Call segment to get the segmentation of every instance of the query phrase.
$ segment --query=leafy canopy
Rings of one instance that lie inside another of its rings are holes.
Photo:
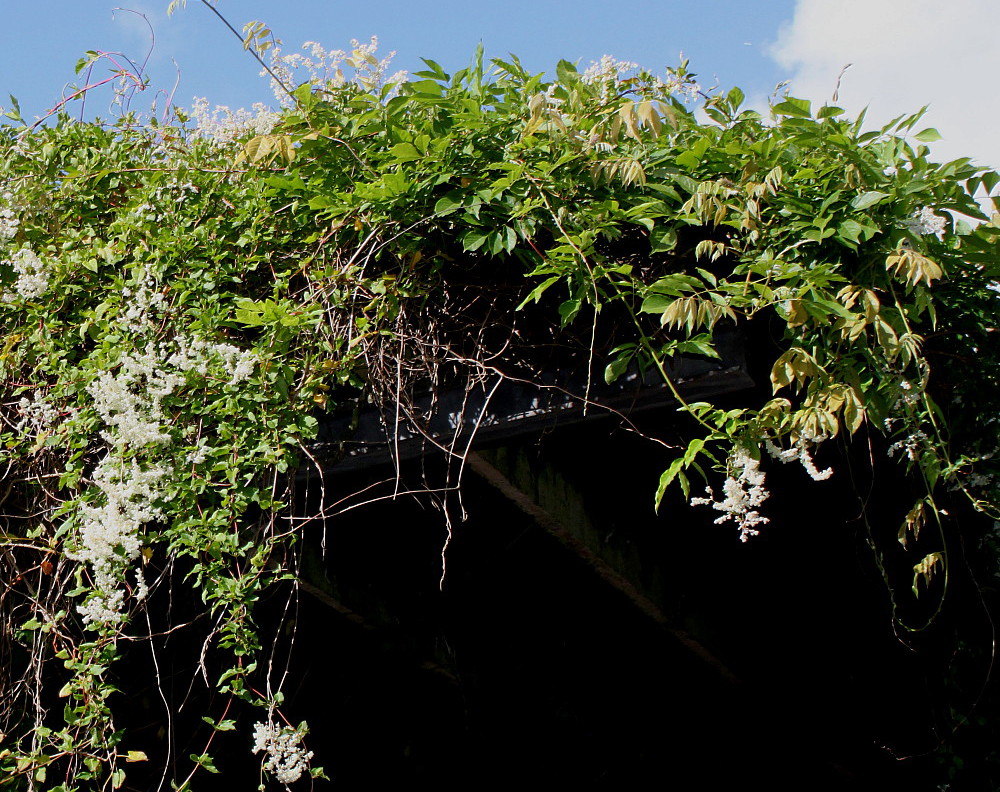
[[[305,770],[310,756],[275,754],[279,734],[301,743],[306,730],[280,726],[282,698],[254,619],[254,605],[268,587],[294,585],[302,523],[294,517],[293,470],[310,459],[323,414],[406,400],[442,381],[458,384],[487,370],[510,376],[540,375],[543,362],[518,355],[520,315],[544,342],[562,343],[609,383],[634,368],[657,371],[679,399],[668,365],[674,355],[716,356],[717,334],[761,320],[775,322],[783,339],[770,374],[774,398],[738,409],[679,402],[699,428],[664,465],[656,506],[674,483],[690,498],[691,475],[725,478],[725,499],[699,498],[750,537],[767,518],[761,465],[796,460],[822,480],[811,458],[824,443],[863,432],[883,439],[923,488],[899,530],[904,545],[939,520],[942,489],[961,489],[975,508],[996,516],[995,462],[998,364],[993,343],[1000,224],[974,198],[995,188],[1000,176],[965,159],[937,165],[929,157],[935,130],[916,131],[920,113],[869,132],[837,108],[780,96],[768,117],[744,108],[740,89],[707,97],[701,122],[686,102],[697,89],[684,64],[663,78],[608,62],[584,74],[563,60],[553,82],[527,72],[515,58],[486,62],[480,50],[469,67],[451,76],[431,60],[405,84],[339,80],[299,85],[281,115],[227,116],[195,126],[178,110],[172,123],[125,116],[113,124],[73,122],[66,114],[29,128],[12,112],[0,132],[0,307],[7,520],[2,533],[5,637],[16,674],[44,686],[4,684],[1,766],[5,775],[55,779],[54,790],[123,783],[131,763],[157,756],[185,789],[198,769],[216,771],[209,750],[215,730],[231,730],[230,706],[259,706],[258,744],[267,774],[286,782]],[[154,745],[135,745],[115,721],[118,692],[110,674],[126,637],[182,628],[156,606],[171,588],[190,591],[212,624],[203,640],[219,671],[207,682],[230,703],[206,718],[203,752],[176,762]],[[916,543],[913,589],[921,592],[950,561],[943,530]],[[251,26],[247,44],[263,58],[266,29]],[[371,51],[353,52],[354,67],[372,75]],[[501,338],[481,331],[497,315]]]

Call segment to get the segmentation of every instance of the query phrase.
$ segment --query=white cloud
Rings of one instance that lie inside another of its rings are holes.
[[[989,0],[798,0],[793,20],[782,28],[769,54],[791,74],[790,94],[821,104],[830,103],[839,75],[845,64],[853,64],[842,77],[837,104],[855,115],[868,105],[869,128],[929,104],[929,111],[917,128],[935,126],[945,139],[931,145],[934,158],[943,161],[966,155],[993,167],[1000,167],[1000,103],[991,87],[1000,73],[1000,2]]]

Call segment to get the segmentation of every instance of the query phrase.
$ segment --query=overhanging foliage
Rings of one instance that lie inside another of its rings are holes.
[[[4,626],[3,772],[61,789],[124,783],[127,762],[145,759],[114,726],[115,688],[111,674],[121,643],[154,631],[146,606],[162,587],[190,587],[204,603],[207,651],[225,659],[215,689],[263,708],[257,738],[269,775],[287,782],[308,763],[300,729],[282,725],[280,685],[268,670],[252,611],[261,591],[295,577],[299,522],[289,518],[291,470],[307,461],[321,414],[372,402],[419,426],[413,396],[492,373],[531,380],[559,359],[581,360],[592,375],[612,381],[632,368],[658,371],[673,390],[666,364],[675,355],[713,356],[715,331],[767,318],[781,329],[783,350],[770,371],[774,398],[737,409],[680,403],[700,428],[666,463],[655,505],[674,484],[689,498],[692,475],[724,479],[724,497],[696,498],[750,538],[767,519],[763,465],[796,460],[821,481],[812,456],[824,442],[863,433],[896,453],[922,489],[898,536],[915,545],[913,591],[920,594],[951,561],[940,523],[939,493],[957,487],[974,507],[996,517],[995,463],[998,365],[993,341],[1000,223],[984,215],[974,194],[995,189],[999,176],[966,160],[935,165],[925,145],[937,133],[917,130],[919,113],[868,133],[837,109],[782,96],[767,117],[743,108],[739,89],[707,99],[703,121],[683,102],[692,80],[683,67],[661,79],[613,67],[585,75],[561,61],[553,83],[525,71],[516,60],[485,62],[480,51],[469,68],[450,76],[433,62],[401,87],[363,82],[303,84],[272,129],[212,136],[178,123],[77,123],[62,115],[52,125],[0,127],[0,228],[6,500],[2,538]],[[227,709],[208,718],[204,753],[191,756],[185,786],[199,767],[211,771],[211,729],[232,729]]]

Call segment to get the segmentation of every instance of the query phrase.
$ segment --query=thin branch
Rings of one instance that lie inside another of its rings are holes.
[[[273,71],[260,56],[253,47],[245,47],[271,77],[297,105],[297,100],[289,88]],[[229,30],[244,44],[246,40],[213,5],[206,0],[201,0],[202,4],[218,17]]]

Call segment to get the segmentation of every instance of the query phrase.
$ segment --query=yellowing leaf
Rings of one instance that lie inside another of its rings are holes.
[[[901,248],[888,256],[886,260],[886,267],[888,271],[894,273],[915,285],[922,281],[929,286],[933,280],[940,279],[944,273],[943,269],[939,264],[910,248]]]
[[[854,434],[861,426],[865,418],[866,411],[862,401],[857,392],[853,388],[849,388],[847,392],[843,408],[843,416],[844,424],[850,434]]]
[[[920,531],[924,524],[926,519],[925,508],[925,502],[921,499],[907,514],[897,536],[899,542],[903,547],[907,546],[909,534],[912,533],[914,540],[918,540]]]
[[[876,339],[889,358],[894,358],[898,352],[899,348],[898,338],[894,329],[879,315],[875,320],[874,325],[876,333]]]
[[[808,313],[803,305],[802,300],[796,299],[791,299],[786,302],[787,323],[789,327],[795,327],[803,325],[808,321],[809,317]]]
[[[653,103],[650,100],[646,99],[639,103],[636,109],[636,114],[645,126],[653,132],[654,136],[659,136],[662,126],[662,122],[658,113]]]
[[[626,129],[626,134],[636,140],[640,140],[640,135],[635,106],[632,101],[628,100],[619,108],[618,116],[622,123]]]
[[[803,385],[808,380],[822,373],[823,369],[817,363],[814,357],[800,347],[793,347],[781,355],[772,367],[771,378],[774,393],[793,382]]]
[[[942,552],[935,552],[927,555],[917,564],[914,567],[913,591],[916,596],[919,596],[919,582],[921,578],[924,580],[925,588],[930,586],[931,581],[937,568],[944,570],[944,560]]]
[[[702,259],[708,257],[710,261],[715,261],[725,253],[727,245],[723,242],[718,242],[711,240],[703,240],[696,245],[695,254],[695,259]]]
[[[288,163],[293,162],[295,155],[295,150],[291,137],[286,135],[258,135],[246,143],[235,161],[238,163],[246,161],[256,163],[277,158],[283,159]]]

